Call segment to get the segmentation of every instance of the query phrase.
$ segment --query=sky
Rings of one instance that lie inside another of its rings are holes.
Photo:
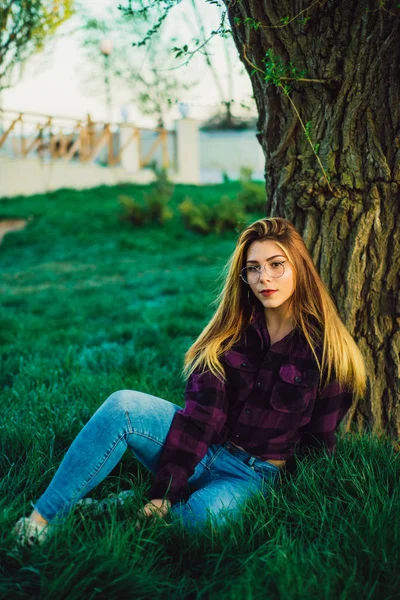
[[[107,117],[104,79],[88,60],[80,40],[81,33],[70,33],[77,29],[78,21],[74,18],[60,27],[58,39],[49,43],[42,54],[33,56],[25,65],[20,81],[12,88],[1,92],[0,105],[4,110],[10,110],[80,118],[90,113],[93,120],[102,120]],[[182,92],[180,101],[188,104],[190,117],[202,120],[214,112],[220,101],[216,87],[210,74],[205,66],[203,57],[198,53],[189,65],[176,71],[183,80],[189,79],[197,84],[192,90]],[[196,28],[196,18],[191,9],[191,0],[185,0],[172,9],[165,23],[165,37],[176,35],[184,44],[188,30]],[[119,85],[111,80],[112,112],[112,121],[122,121],[122,111],[129,114],[129,120],[142,127],[153,127],[156,121],[151,117],[142,116],[126,94],[122,93]],[[249,77],[244,71],[233,43],[229,54],[234,74],[234,102],[243,103],[251,108],[248,114],[255,114]],[[214,62],[217,66],[221,85],[228,95],[227,64],[221,38],[215,38],[208,47]],[[118,0],[84,0],[85,9],[97,17],[105,16],[109,6],[118,16]],[[209,32],[219,25],[219,10],[201,0],[196,0],[201,17]],[[176,105],[166,119],[167,126],[172,126],[174,120],[181,115]],[[171,62],[173,56],[170,52],[165,58],[165,63],[177,65],[182,64],[182,59]],[[141,61],[140,69],[146,69],[146,59]],[[127,55],[132,52],[132,48],[127,48]]]

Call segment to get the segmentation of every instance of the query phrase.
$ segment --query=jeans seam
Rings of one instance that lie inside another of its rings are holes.
[[[128,433],[131,434],[133,433],[133,430],[132,425],[130,420],[129,411],[126,410],[125,412],[127,423],[128,429]]]
[[[81,493],[84,488],[88,486],[95,476],[96,476],[106,463],[116,448],[119,443],[125,436],[125,434],[121,434],[123,435],[119,436],[110,450],[99,465],[99,466],[95,468],[95,472],[89,478],[80,488],[79,492],[77,493]],[[76,491],[74,495],[75,497],[77,492]]]
[[[224,447],[221,446],[214,454],[211,458],[207,465],[207,467],[211,472],[211,467],[214,463],[216,459],[221,452],[223,449],[224,451]]]

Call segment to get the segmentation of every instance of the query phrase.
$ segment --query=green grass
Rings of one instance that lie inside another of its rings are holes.
[[[233,249],[238,232],[203,237],[184,230],[177,217],[162,228],[135,229],[119,220],[118,194],[138,194],[140,186],[123,186],[78,192],[63,190],[50,195],[0,200],[0,216],[34,217],[24,231],[8,234],[0,248],[1,319],[0,324],[1,389],[0,452],[0,598],[216,598],[220,600],[337,598],[400,599],[399,460],[390,444],[365,434],[339,439],[337,459],[306,457],[295,476],[267,498],[252,498],[236,526],[224,532],[207,529],[196,537],[160,523],[136,533],[134,527],[136,512],[146,501],[152,477],[132,455],[125,454],[120,464],[94,492],[98,497],[134,486],[139,494],[123,509],[96,520],[82,517],[78,510],[70,515],[65,526],[45,546],[17,554],[11,551],[10,529],[19,516],[30,513],[30,503],[44,491],[72,440],[100,404],[115,390],[128,387],[150,393],[182,405],[184,382],[181,377],[183,354],[212,315],[212,302],[218,289],[217,278]],[[235,196],[240,185],[232,183],[221,186],[176,186],[173,202],[175,208],[186,194],[201,202],[215,202],[223,194]]]

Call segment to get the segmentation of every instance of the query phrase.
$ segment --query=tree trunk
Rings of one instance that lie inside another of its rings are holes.
[[[346,326],[357,342],[366,362],[370,385],[367,396],[349,411],[345,421],[345,431],[370,429],[381,436],[385,431],[392,438],[400,438],[400,302],[399,298],[400,230],[399,200],[400,194],[400,11],[394,1],[379,8],[379,2],[363,0],[296,1],[282,0],[225,0],[234,38],[242,60],[250,74],[259,115],[257,136],[266,157],[267,215],[285,217],[293,223],[302,235],[324,282],[330,290]],[[304,124],[311,121],[311,142],[320,144],[318,154],[330,180],[330,186],[325,179],[291,103],[280,87],[264,80],[265,54],[270,49],[288,66],[290,62],[299,71],[305,70],[303,77],[321,82],[284,81],[291,86],[290,95]]]

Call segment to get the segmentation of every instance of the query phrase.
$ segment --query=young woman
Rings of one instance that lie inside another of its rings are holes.
[[[184,408],[151,395],[129,390],[115,392],[102,404],[73,442],[48,488],[36,503],[30,517],[19,520],[13,531],[23,544],[42,540],[51,528],[50,524],[65,516],[71,508],[105,478],[120,460],[126,449],[130,448],[141,463],[155,474],[149,501],[139,513],[136,529],[149,517],[168,517],[172,522],[179,520],[189,531],[202,527],[209,518],[215,526],[235,520],[248,497],[259,492],[265,493],[279,483],[282,470],[290,470],[294,457],[306,454],[310,448],[324,450],[332,456],[336,448],[335,432],[356,397],[363,395],[366,385],[366,370],[361,353],[342,322],[326,288],[320,278],[302,239],[290,222],[280,217],[257,220],[242,232],[227,267],[226,277],[215,314],[185,356],[184,373],[187,378]]]

